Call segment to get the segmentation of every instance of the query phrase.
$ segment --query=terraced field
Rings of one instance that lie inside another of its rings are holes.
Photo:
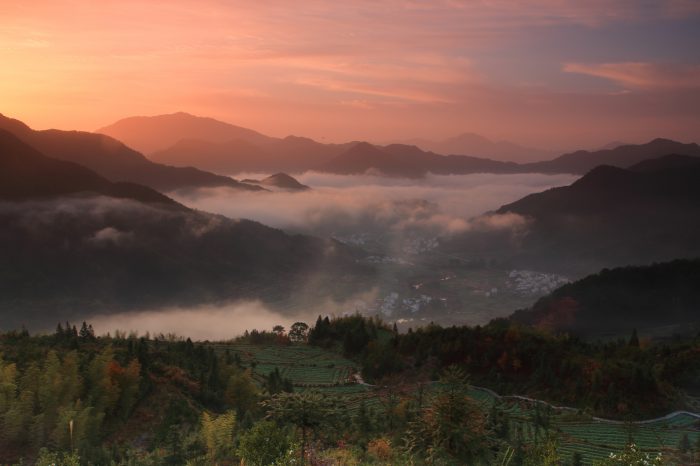
[[[283,377],[291,379],[297,391],[318,390],[329,395],[340,396],[351,414],[356,412],[363,403],[367,409],[380,413],[384,408],[388,392],[358,383],[354,376],[359,370],[355,363],[333,352],[320,348],[302,345],[279,346],[275,345],[215,344],[214,348],[218,351],[238,355],[246,366],[251,367],[259,380],[278,367]],[[631,438],[642,450],[652,453],[660,452],[666,454],[676,449],[684,435],[688,436],[691,445],[695,445],[700,435],[700,419],[690,414],[680,413],[670,418],[641,423],[619,423],[601,420],[578,414],[573,410],[551,410],[549,418],[549,432],[556,435],[560,445],[559,450],[565,462],[569,462],[576,451],[582,454],[584,464],[589,465],[608,456],[610,452],[622,450]],[[485,389],[471,388],[469,395],[489,411],[494,403],[508,417],[511,436],[518,436],[526,442],[547,433],[535,424],[537,402],[510,397],[501,397]],[[545,404],[539,404],[541,413]]]
[[[585,465],[607,457],[610,452],[621,450],[631,440],[641,449],[646,452],[667,454],[676,450],[683,436],[687,435],[691,445],[695,445],[700,435],[700,419],[688,413],[679,413],[667,419],[662,419],[649,422],[627,423],[606,421],[583,415],[578,415],[572,410],[552,410],[550,420],[550,431],[556,435],[559,441],[559,451],[565,461],[570,461],[574,452],[582,453]],[[472,389],[471,396],[490,408],[492,403],[498,403],[499,409],[508,415],[511,435],[519,435],[525,440],[531,440],[537,435],[545,435],[544,431],[535,427],[536,403],[507,397],[496,398],[491,392],[479,389]]]
[[[238,355],[244,364],[253,368],[254,373],[258,376],[266,376],[277,368],[283,377],[291,380],[295,386],[325,387],[355,383],[354,375],[358,372],[357,366],[351,361],[335,353],[316,347],[304,345],[260,345],[238,344],[217,344],[212,345],[217,351],[224,352],[228,350],[231,355]]]

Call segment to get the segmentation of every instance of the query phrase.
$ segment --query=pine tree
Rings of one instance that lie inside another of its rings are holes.
[[[631,337],[629,341],[629,346],[632,347],[639,348],[640,344],[639,339],[637,333],[637,329],[635,328],[632,333]]]

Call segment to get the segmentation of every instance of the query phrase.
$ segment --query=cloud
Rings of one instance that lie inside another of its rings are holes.
[[[117,330],[128,332],[135,331],[142,335],[148,332],[152,335],[163,334],[174,334],[196,340],[227,340],[240,335],[247,329],[271,330],[273,325],[280,324],[288,328],[296,321],[305,321],[312,324],[316,316],[310,313],[290,315],[283,315],[272,310],[259,301],[241,301],[224,305],[216,305],[181,308],[173,308],[86,316],[84,320],[90,322],[98,334],[113,333]]]
[[[627,87],[641,89],[685,89],[700,88],[700,65],[682,64],[666,64],[642,62],[624,62],[622,63],[588,64],[578,63],[568,63],[563,66],[563,71],[571,73],[578,73],[607,79]]]
[[[559,49],[554,62],[539,63],[550,58],[551,32],[573,25],[571,34],[596,34],[599,28],[617,29],[621,21],[638,31],[662,17],[687,20],[700,11],[697,0],[667,0],[644,2],[636,0],[406,0],[330,2],[320,0],[251,2],[246,0],[166,1],[106,0],[99,2],[76,0],[60,2],[5,0],[2,5],[3,42],[0,46],[0,59],[5,64],[0,98],[5,111],[30,120],[32,126],[93,129],[128,115],[166,113],[177,110],[209,115],[281,137],[291,133],[334,139],[396,138],[408,132],[426,131],[422,136],[443,137],[469,130],[499,138],[528,137],[536,124],[546,145],[554,137],[569,142],[578,128],[597,124],[599,129],[609,129],[605,109],[598,109],[585,121],[580,121],[554,91],[545,94],[539,101],[558,101],[556,112],[540,106],[526,107],[521,101],[536,99],[527,95],[510,95],[510,87],[523,88],[522,82],[543,82],[545,87],[561,84],[556,65],[571,50],[565,39],[551,47]],[[361,122],[349,101],[372,107]],[[687,49],[673,54],[692,60],[692,35]],[[676,128],[689,128],[697,122],[673,121]],[[550,131],[565,115],[568,127]],[[656,105],[647,105],[647,114],[654,115]],[[626,117],[637,117],[641,113],[629,110]],[[673,40],[658,47],[675,47]],[[624,138],[633,138],[624,134],[604,137]],[[638,129],[639,120],[629,124]]]
[[[258,300],[241,300],[223,303],[183,307],[170,307],[123,312],[94,314],[78,316],[72,320],[91,322],[97,334],[113,333],[118,330],[128,333],[133,331],[142,335],[148,332],[152,335],[163,334],[174,334],[195,340],[225,340],[233,338],[253,329],[264,330],[271,330],[273,326],[279,324],[288,329],[295,322],[302,321],[312,326],[318,315],[337,316],[351,314],[362,310],[378,297],[378,290],[373,288],[363,292],[353,294],[342,300],[336,300],[329,298],[319,300],[310,289],[301,289],[292,302],[284,303],[283,308],[278,309],[271,305]]]
[[[113,227],[105,227],[95,232],[95,234],[88,240],[96,244],[107,243],[111,243],[117,245],[122,244],[129,241],[132,237],[132,233],[128,232],[124,232],[117,229]]]
[[[487,214],[477,217],[470,222],[469,229],[475,231],[489,231],[510,230],[516,233],[522,232],[528,228],[530,222],[529,219],[517,213],[508,212],[504,214]]]
[[[405,241],[449,235],[475,228],[482,230],[524,226],[523,222],[511,217],[492,217],[470,224],[470,219],[527,195],[552,187],[570,184],[576,178],[570,175],[553,175],[531,174],[503,175],[484,174],[443,176],[432,174],[421,180],[402,179],[368,175],[358,176],[347,176],[308,172],[298,176],[299,181],[313,188],[309,191],[294,193],[273,192],[251,193],[223,188],[211,188],[170,194],[179,201],[198,209],[219,213],[234,218],[248,218],[279,228],[325,237],[331,236],[345,238],[355,235],[368,235],[379,239],[396,255]],[[239,174],[238,177],[261,177],[261,174]]]

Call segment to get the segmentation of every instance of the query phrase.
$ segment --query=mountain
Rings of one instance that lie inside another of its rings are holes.
[[[444,241],[443,252],[468,256],[489,254],[516,267],[558,271],[571,276],[583,276],[605,267],[668,261],[676,258],[700,256],[700,242],[696,241],[700,233],[700,158],[681,155],[671,155],[642,162],[627,169],[600,165],[569,186],[561,187],[530,195],[474,220],[473,225],[501,225],[490,230],[477,228]]]
[[[241,182],[251,184],[259,184],[268,187],[272,187],[279,188],[283,190],[302,191],[311,189],[310,187],[302,184],[297,180],[291,176],[285,173],[277,173],[265,178],[261,180],[247,179],[242,180]]]
[[[280,171],[296,173],[315,169],[354,144],[323,144],[308,138],[293,136],[282,138],[268,137],[252,130],[225,123],[214,119],[201,117],[180,112],[168,115],[130,117],[98,130],[148,154],[150,159],[156,162],[182,167],[194,166],[218,173],[234,174],[244,172],[275,172]]]
[[[424,175],[425,171],[421,165],[421,154],[417,154],[411,150],[401,153],[386,151],[381,148],[362,141],[355,145],[333,159],[321,168],[322,171],[346,175],[364,174],[368,172],[392,176],[419,177]]]
[[[488,158],[503,161],[529,162],[546,159],[553,155],[552,151],[526,147],[507,141],[495,142],[475,133],[464,133],[454,137],[439,141],[423,139],[413,139],[405,142],[405,144],[415,145],[425,150],[441,154],[448,154],[467,155],[482,158]]]
[[[36,131],[19,121],[0,115],[0,128],[10,132],[29,145],[49,157],[79,164],[90,169],[112,182],[130,182],[144,185],[160,191],[168,191],[185,187],[199,187],[222,186],[250,190],[256,190],[262,188],[242,184],[228,177],[217,175],[190,167],[172,167],[152,162],[139,153],[131,149],[120,142],[108,136],[88,132],[52,130]]]
[[[96,194],[119,198],[130,199],[146,203],[160,204],[165,206],[185,208],[173,200],[152,189],[132,183],[113,183],[86,168],[74,163],[57,160],[45,156],[23,142],[10,132],[0,129],[0,199],[11,200],[39,199],[55,196],[80,194]]]
[[[183,139],[191,139],[203,141],[223,143],[233,140],[240,140],[255,145],[264,145],[274,140],[255,131],[226,123],[211,118],[195,116],[184,112],[177,113],[153,116],[135,116],[122,119],[112,124],[99,129],[95,132],[110,136],[146,154],[162,150],[174,145]]]
[[[153,161],[180,167],[194,166],[220,173],[232,174],[246,172],[277,172],[298,173],[310,170],[317,170],[340,174],[357,174],[369,172],[398,177],[420,177],[429,173],[444,174],[497,173],[561,173],[584,174],[599,165],[607,165],[625,168],[644,160],[673,153],[700,156],[700,146],[694,143],[686,144],[666,139],[656,139],[645,144],[628,144],[610,143],[610,147],[595,151],[582,150],[564,154],[553,159],[535,162],[529,160],[550,158],[551,152],[527,148],[508,142],[493,142],[476,134],[466,133],[439,143],[413,139],[411,144],[391,144],[383,146],[353,141],[345,144],[324,144],[307,138],[291,136],[282,139],[265,136],[255,131],[208,118],[181,113],[148,117],[130,117],[99,130],[149,154]]]
[[[424,151],[417,147],[399,144],[394,144],[382,147],[372,145],[368,143],[358,143],[333,159],[320,169],[324,171],[339,174],[354,174],[373,173],[393,176],[415,178],[424,176],[429,173],[440,174],[462,174],[487,172],[498,173],[513,173],[518,171],[518,165],[514,163],[502,162],[467,156],[444,156]]]
[[[167,306],[193,306],[239,299],[257,299],[271,303],[308,302],[341,296],[369,285],[373,270],[356,262],[355,251],[335,241],[285,233],[249,220],[236,220],[189,209],[149,188],[129,183],[114,183],[79,165],[46,157],[8,132],[0,131],[0,258],[0,328],[28,325],[45,325],[47,321],[73,319],[80,315],[139,309],[155,309]]]
[[[628,145],[631,143],[627,143],[619,141],[612,141],[595,149],[594,150],[594,151],[605,150],[611,150],[621,146]]]
[[[539,301],[529,309],[517,311],[511,316],[511,320],[552,330],[571,332],[584,336],[624,335],[629,336],[634,328],[649,336],[667,336],[677,333],[696,332],[700,319],[698,312],[700,308],[700,259],[681,260],[638,267],[625,267],[602,271],[561,287]]]
[[[202,169],[220,173],[255,172],[262,166],[266,167],[270,164],[261,161],[268,157],[266,151],[244,140],[238,139],[222,142],[214,142],[196,139],[182,139],[167,149],[150,154],[150,159],[156,162],[176,166],[196,166]]]
[[[521,168],[525,171],[545,173],[564,173],[583,174],[597,166],[604,165],[626,168],[644,160],[670,154],[678,154],[700,156],[700,146],[694,143],[686,144],[666,139],[658,138],[645,144],[633,145],[623,145],[610,149],[599,150],[593,152],[582,150],[562,155],[552,160],[542,162],[523,164]]]
[[[307,138],[289,136],[283,139],[276,139],[260,146],[242,139],[237,139],[220,142],[216,142],[194,139],[183,139],[163,150],[152,153],[149,158],[157,162],[179,166],[195,165],[201,168],[220,173],[263,172],[282,170],[292,172],[302,172],[315,169],[342,151],[344,147],[349,147],[352,143],[346,145],[322,144]]]
[[[696,144],[685,144],[665,139],[657,139],[642,145],[610,143],[610,148],[594,151],[580,151],[564,154],[554,159],[536,162],[529,160],[549,158],[553,153],[506,142],[494,142],[475,134],[466,133],[438,143],[424,140],[411,140],[412,144],[391,144],[384,146],[355,142],[340,144],[324,144],[307,138],[291,136],[282,139],[265,136],[255,131],[208,118],[199,117],[180,112],[168,115],[126,118],[99,130],[149,154],[153,161],[180,167],[194,166],[220,173],[234,174],[244,172],[279,172],[296,173],[313,170],[342,174],[356,174],[372,172],[389,176],[421,177],[428,173],[444,174],[495,173],[565,173],[582,174],[599,165],[603,164],[625,168],[643,160],[673,153],[700,156],[700,147]]]
[[[605,165],[626,168],[644,160],[674,153],[696,156],[700,156],[700,147],[696,144],[686,144],[664,139],[656,139],[646,144],[620,146],[614,149],[591,152],[581,151],[563,155],[555,159],[543,162],[520,164],[462,155],[451,155],[445,156],[430,152],[426,152],[416,146],[394,144],[382,147],[364,143],[356,144],[322,166],[320,170],[340,174],[355,174],[374,172],[390,176],[420,177],[430,173],[436,174],[507,173],[565,173],[582,174],[599,165]]]

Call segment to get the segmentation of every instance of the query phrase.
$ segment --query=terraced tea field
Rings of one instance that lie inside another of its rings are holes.
[[[238,355],[245,366],[251,367],[258,381],[278,367],[282,376],[291,380],[297,391],[317,390],[332,396],[341,396],[350,414],[357,413],[362,403],[369,410],[381,415],[386,405],[387,398],[392,392],[357,383],[355,376],[360,370],[355,363],[331,351],[316,347],[295,344],[286,346],[237,344],[213,344],[214,348],[220,352],[228,351],[231,356]],[[668,454],[676,450],[683,436],[687,435],[691,445],[695,445],[700,436],[700,418],[687,413],[679,413],[669,418],[639,423],[625,423],[606,421],[579,414],[571,409],[549,411],[549,433],[555,434],[559,442],[559,451],[565,464],[570,461],[575,452],[583,454],[583,463],[589,465],[608,456],[610,452],[622,450],[631,438],[645,452]],[[536,425],[535,420],[538,416],[537,402],[511,397],[500,397],[491,391],[474,387],[468,394],[489,411],[494,403],[507,416],[511,438],[519,437],[526,442],[546,435],[545,431]],[[411,388],[393,394],[399,396],[412,396]],[[539,415],[544,411],[544,404],[539,404]],[[427,397],[432,389],[430,385],[425,388]]]
[[[245,366],[251,367],[255,375],[262,377],[267,375],[278,368],[282,377],[290,379],[295,386],[324,387],[355,383],[354,375],[358,372],[357,366],[351,361],[335,353],[316,347],[304,345],[260,345],[238,344],[213,344],[214,349],[222,353],[228,350],[232,356],[238,355]]]
[[[553,410],[549,419],[549,431],[555,434],[559,442],[559,451],[565,462],[570,461],[575,451],[583,455],[584,464],[589,464],[608,456],[610,452],[621,450],[631,440],[643,451],[665,455],[675,452],[685,434],[691,445],[695,445],[700,435],[700,418],[689,413],[678,413],[669,418],[656,420],[649,422],[620,422],[608,421],[578,414],[573,410]],[[471,396],[483,403],[485,408],[490,408],[493,403],[498,403],[499,409],[508,415],[511,435],[519,436],[525,441],[533,440],[535,436],[545,436],[545,431],[535,425],[537,403],[508,397],[497,398],[489,391],[478,389],[472,389]]]

